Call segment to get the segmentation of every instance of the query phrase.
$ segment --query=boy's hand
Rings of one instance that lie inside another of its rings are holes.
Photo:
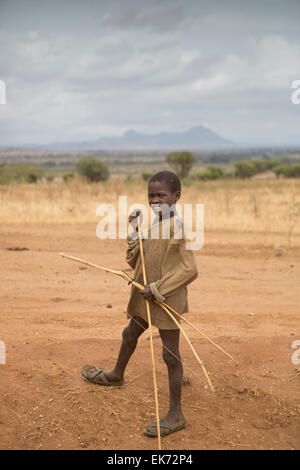
[[[137,225],[138,221],[137,218],[139,217],[140,224],[142,221],[142,214],[140,210],[141,209],[137,209],[132,212],[131,213],[128,218],[128,222],[137,230],[138,230]]]
[[[144,299],[151,301],[155,300],[155,298],[152,293],[149,285],[146,285],[144,289],[138,292],[143,296]]]

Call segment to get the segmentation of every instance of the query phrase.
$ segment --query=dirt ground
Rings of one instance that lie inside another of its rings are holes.
[[[155,416],[149,333],[143,335],[128,366],[125,384],[119,388],[107,388],[87,383],[80,374],[83,363],[108,368],[112,367],[117,356],[122,331],[127,322],[125,311],[130,289],[123,279],[61,258],[58,253],[64,252],[110,268],[126,269],[125,256],[126,245],[124,241],[101,241],[97,239],[94,225],[53,226],[8,226],[0,228],[0,285],[1,319],[0,340],[6,343],[6,364],[0,364],[0,449],[157,449],[157,440],[145,437],[142,430]],[[207,233],[205,247],[196,254],[200,276],[189,288],[190,313],[186,316],[192,323],[230,353],[239,363],[238,367],[188,325],[185,329],[210,375],[215,391],[207,390],[204,376],[184,338],[181,339],[181,352],[187,384],[183,385],[183,407],[188,427],[161,440],[163,449],[300,449],[300,366],[292,363],[292,343],[300,338],[299,320],[300,308],[299,282],[300,278],[300,251],[235,245],[238,234]],[[167,370],[161,356],[161,342],[157,335],[154,341],[160,410],[161,417],[168,410]]]

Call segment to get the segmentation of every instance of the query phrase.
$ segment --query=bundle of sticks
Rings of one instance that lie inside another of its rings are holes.
[[[203,362],[199,357],[184,329],[175,317],[179,318],[188,324],[202,336],[221,351],[237,365],[239,364],[233,357],[220,346],[218,345],[183,316],[166,303],[155,300],[153,301],[160,306],[172,319],[181,331],[192,351],[197,361],[200,365],[210,388],[213,392],[214,388]],[[130,284],[140,290],[144,290],[144,286],[134,280],[125,271],[116,270],[101,266],[95,264],[84,260],[64,253],[60,253],[61,256],[67,259],[107,272],[114,274],[122,278]],[[159,412],[157,391],[156,378],[154,355],[152,331],[151,330],[151,317],[149,301],[145,299],[149,329],[153,376],[154,390],[156,410],[157,429],[158,439],[158,449],[161,450],[160,429]],[[139,241],[144,284],[147,285],[146,272],[142,240],[139,224],[138,225]]]

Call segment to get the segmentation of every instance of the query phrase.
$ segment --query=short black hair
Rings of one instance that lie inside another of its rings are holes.
[[[149,185],[149,183],[157,181],[165,183],[168,186],[172,193],[174,193],[178,191],[181,191],[181,184],[180,180],[176,174],[168,170],[158,172],[152,176],[148,182]]]

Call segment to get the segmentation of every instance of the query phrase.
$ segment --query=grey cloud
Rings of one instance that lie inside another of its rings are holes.
[[[156,1],[151,2],[143,0],[130,0],[125,3],[121,1],[103,20],[103,24],[113,28],[136,29],[148,29],[154,32],[164,33],[169,31],[176,30],[187,20],[185,4],[183,2],[169,1],[160,2]]]
[[[300,58],[300,34],[294,29],[297,6],[295,2],[269,2],[265,0],[240,8],[233,1],[223,2],[143,1],[83,2],[73,2],[70,21],[58,19],[59,3],[55,1],[38,3],[37,11],[32,9],[37,2],[26,0],[27,12],[19,1],[20,15],[15,17],[15,0],[5,3],[5,14],[0,18],[3,28],[0,34],[1,54],[0,78],[7,82],[7,106],[1,108],[2,143],[43,142],[73,139],[91,139],[110,134],[119,134],[130,127],[147,133],[185,129],[203,123],[230,140],[270,139],[274,136],[299,135],[299,107],[290,104],[290,80],[298,78]],[[63,16],[68,12],[67,3],[61,1]],[[35,21],[28,19],[31,13]],[[271,3],[275,6],[270,13]],[[280,11],[284,12],[280,21]],[[289,36],[289,24],[292,32]]]

